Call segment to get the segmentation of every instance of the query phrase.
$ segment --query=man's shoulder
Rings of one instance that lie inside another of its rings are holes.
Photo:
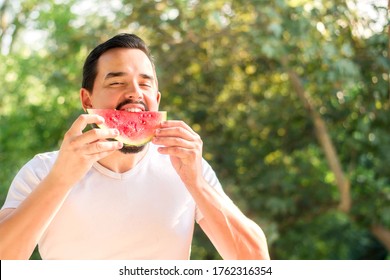
[[[56,159],[58,155],[58,152],[60,151],[52,151],[48,152],[45,152],[36,154],[34,157],[35,158],[39,160],[45,161],[48,160]]]
[[[58,151],[51,151],[49,152],[39,153],[34,156],[29,162],[28,164],[31,165],[42,165],[49,166],[53,165],[58,155]]]

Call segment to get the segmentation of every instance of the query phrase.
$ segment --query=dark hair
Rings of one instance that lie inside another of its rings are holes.
[[[151,62],[154,69],[153,59],[147,46],[143,40],[137,36],[133,34],[122,33],[115,36],[94,48],[91,52],[86,59],[83,68],[82,87],[92,92],[93,87],[97,74],[97,66],[98,60],[102,54],[111,49],[116,48],[123,48],[138,49],[144,52],[147,56]]]

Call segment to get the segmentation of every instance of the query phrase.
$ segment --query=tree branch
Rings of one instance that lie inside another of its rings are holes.
[[[2,39],[4,35],[8,25],[7,23],[6,14],[6,9],[8,4],[7,2],[9,1],[5,0],[4,1],[0,7],[0,42],[2,42]]]
[[[388,35],[388,45],[387,56],[389,60],[390,58],[390,25],[388,24],[387,23]],[[390,101],[390,79],[388,79],[388,95]],[[387,10],[388,14],[390,10],[390,0],[388,0],[388,12]]]
[[[384,245],[389,252],[390,252],[390,230],[389,230],[381,225],[374,225],[371,227],[371,231],[376,238]]]
[[[325,123],[311,101],[310,96],[306,93],[298,74],[290,68],[288,66],[287,58],[283,57],[282,62],[283,66],[287,69],[288,75],[293,88],[309,113],[312,118],[314,125],[317,139],[322,147],[330,168],[335,176],[337,186],[339,187],[340,197],[339,209],[344,212],[349,212],[351,206],[350,183],[344,174],[335,148],[330,137]]]

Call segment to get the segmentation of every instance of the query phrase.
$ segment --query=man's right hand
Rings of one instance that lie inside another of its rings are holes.
[[[65,135],[56,161],[52,170],[52,175],[56,174],[59,181],[65,185],[72,186],[82,178],[92,166],[93,163],[111,154],[117,150],[122,148],[123,144],[118,141],[107,141],[107,139],[117,137],[119,134],[118,130],[114,129],[93,129],[83,133],[83,130],[90,124],[96,124],[98,125],[104,123],[104,119],[98,115],[88,114],[81,114],[75,121]]]

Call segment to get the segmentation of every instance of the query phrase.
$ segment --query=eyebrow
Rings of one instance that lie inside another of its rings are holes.
[[[115,77],[124,76],[127,74],[124,72],[109,72],[105,77],[104,79],[109,79]]]
[[[149,81],[154,81],[154,77],[150,75],[146,74],[140,74],[139,76],[144,79],[151,80]]]
[[[111,78],[125,76],[128,74],[125,72],[109,72],[105,77],[104,79],[106,80]],[[145,79],[149,80],[154,81],[154,77],[148,74],[140,74],[139,76],[144,79]]]

